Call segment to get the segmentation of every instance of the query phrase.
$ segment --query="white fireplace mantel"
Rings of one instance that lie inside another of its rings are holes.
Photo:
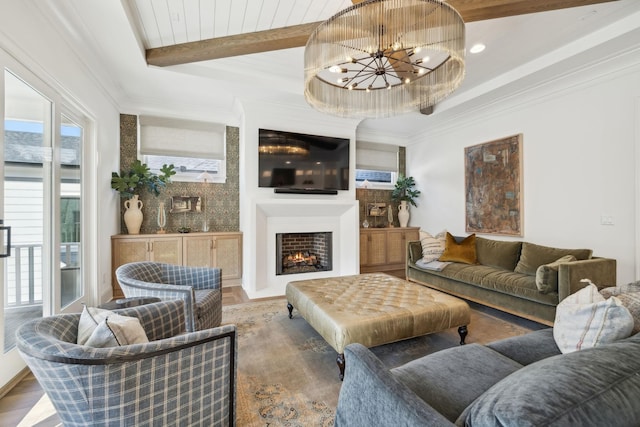
[[[288,281],[356,274],[359,270],[358,200],[297,198],[299,199],[272,199],[258,200],[254,201],[255,223],[255,277],[244,277],[244,288],[250,298],[257,298],[284,295]],[[332,232],[333,261],[332,270],[297,274],[276,275],[276,233],[291,233],[292,232]]]

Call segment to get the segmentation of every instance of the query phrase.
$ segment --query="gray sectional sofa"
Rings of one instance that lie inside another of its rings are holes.
[[[640,333],[620,341],[562,355],[555,342],[552,329],[544,329],[486,345],[470,344],[439,351],[390,370],[367,348],[359,344],[348,345],[345,350],[347,370],[341,387],[335,421],[337,427],[392,426],[515,426],[640,426],[640,406],[637,400],[640,390]]]
[[[561,300],[585,286],[580,279],[589,279],[600,288],[616,286],[616,260],[608,258],[592,257],[592,251],[588,249],[564,249],[548,247],[520,241],[504,241],[475,237],[476,263],[453,262],[440,271],[421,267],[422,251],[421,241],[408,242],[406,274],[407,280],[417,283],[488,306],[548,325],[553,325],[556,307]],[[536,274],[540,278],[542,272],[546,272],[545,277],[552,280],[550,285],[541,286],[540,280],[536,284]],[[574,256],[576,261],[555,264],[554,262],[568,255]],[[456,237],[456,241],[462,241],[461,237]]]

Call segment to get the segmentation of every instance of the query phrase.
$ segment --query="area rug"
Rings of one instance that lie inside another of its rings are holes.
[[[336,353],[294,309],[293,319],[289,319],[284,298],[223,307],[223,324],[236,324],[238,329],[238,359],[237,426],[293,427],[332,426],[341,383],[336,362]],[[520,335],[543,326],[472,304],[472,314],[467,343],[484,343],[511,336]],[[443,332],[381,346],[371,349],[385,365],[391,368],[433,352],[460,344],[456,328]]]

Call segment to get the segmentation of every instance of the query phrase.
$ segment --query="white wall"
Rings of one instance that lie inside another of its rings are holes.
[[[110,236],[118,231],[118,214],[117,195],[111,190],[109,176],[118,168],[119,148],[119,112],[114,101],[109,95],[109,90],[102,87],[80,58],[75,55],[56,27],[41,12],[34,2],[4,1],[0,18],[0,49],[4,50],[65,98],[79,107],[94,123],[93,133],[87,136],[93,140],[86,148],[88,156],[85,165],[90,172],[84,183],[91,202],[87,213],[93,226],[90,234],[82,237],[90,248],[96,249],[87,266],[89,283],[97,285],[95,300],[88,303],[102,302],[111,298],[110,269]]]
[[[636,248],[636,230],[637,224],[636,151],[640,143],[636,131],[639,120],[635,105],[640,97],[640,56],[637,50],[593,67],[567,76],[470,114],[460,115],[444,123],[433,123],[430,132],[413,140],[407,150],[407,171],[415,178],[422,193],[419,208],[412,211],[411,223],[432,232],[446,229],[457,235],[465,235],[464,148],[518,133],[523,133],[524,221],[522,240],[544,245],[572,248],[583,247],[594,249],[594,255],[616,258],[618,267],[618,284],[634,280],[637,261]],[[602,215],[613,217],[614,225],[601,225]],[[510,239],[502,236],[489,236],[500,239]]]

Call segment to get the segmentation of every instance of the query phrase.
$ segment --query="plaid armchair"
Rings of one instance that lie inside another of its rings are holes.
[[[163,300],[169,300],[182,299],[185,303],[186,330],[189,332],[216,327],[221,324],[222,312],[221,270],[219,268],[189,267],[153,262],[132,262],[121,266],[116,269],[116,276],[125,297],[157,297]]]
[[[51,400],[65,426],[154,426],[165,425],[198,426],[235,426],[235,406],[237,363],[236,326],[232,325],[184,334],[184,301],[176,300],[113,311],[122,315],[138,317],[149,339],[149,343],[107,348],[94,348],[76,344],[80,314],[64,314],[33,320],[21,326],[16,333],[18,350]]]

